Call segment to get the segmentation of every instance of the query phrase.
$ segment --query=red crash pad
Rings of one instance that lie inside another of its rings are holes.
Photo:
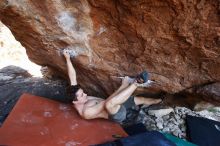
[[[113,135],[120,135],[124,137],[127,135],[120,126],[119,124],[108,121],[103,119],[87,120],[82,119],[71,105],[68,105],[44,98],[27,94],[23,94],[4,123],[0,130],[0,145],[25,146],[38,146],[42,145],[47,146],[58,146],[62,145],[67,146],[83,145],[81,146],[96,144],[114,140]]]

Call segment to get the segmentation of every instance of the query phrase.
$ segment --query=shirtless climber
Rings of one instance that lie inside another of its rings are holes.
[[[126,109],[134,105],[143,105],[141,104],[147,105],[156,104],[162,101],[160,100],[162,99],[156,99],[132,96],[131,96],[135,89],[141,85],[141,84],[137,82],[137,79],[133,79],[133,82],[130,77],[126,76],[122,80],[121,86],[110,96],[105,100],[105,99],[90,96],[89,97],[77,83],[75,70],[71,62],[69,53],[66,51],[64,51],[64,55],[66,59],[68,72],[69,77],[71,85],[69,88],[70,93],[73,98],[72,104],[73,103],[80,116],[85,119],[91,119],[100,118],[109,119],[116,122],[121,123],[126,117]]]

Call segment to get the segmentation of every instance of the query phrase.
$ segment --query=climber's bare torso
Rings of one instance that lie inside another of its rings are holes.
[[[108,115],[107,110],[106,112],[104,105],[105,107],[105,100],[101,98],[99,98],[92,96],[87,96],[87,101],[84,102],[86,103],[79,104],[75,104],[74,106],[80,115],[86,119],[102,118],[108,119]],[[100,105],[103,110],[102,111],[101,110],[99,114],[95,115],[91,115],[91,113],[87,118],[87,115],[85,113],[86,111],[91,110],[92,107],[92,110],[96,110],[96,108],[100,108]]]

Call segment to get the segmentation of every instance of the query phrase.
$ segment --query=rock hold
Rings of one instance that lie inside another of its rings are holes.
[[[160,117],[170,114],[172,112],[173,112],[175,111],[171,108],[169,108],[167,109],[152,110],[148,110],[148,114],[156,117]]]

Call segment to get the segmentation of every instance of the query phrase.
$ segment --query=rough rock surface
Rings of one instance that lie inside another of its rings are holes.
[[[115,1],[111,0],[67,0],[63,1],[57,0],[50,1],[14,0],[0,0],[0,20],[7,26],[8,26],[16,38],[27,50],[29,58],[34,62],[40,65],[52,68],[55,72],[61,76],[66,76],[67,72],[64,59],[61,54],[62,50],[67,49],[71,53],[73,62],[76,66],[78,74],[78,79],[82,86],[86,87],[87,92],[102,96],[109,94],[117,87],[119,83],[113,76],[130,75],[134,75],[142,70],[147,69],[151,74],[151,78],[158,82],[152,87],[151,91],[165,91],[171,93],[175,93],[185,89],[211,82],[216,82],[220,80],[220,23],[219,14],[220,8],[218,0],[143,0],[130,1],[120,0]]]
[[[216,100],[214,101],[220,102],[220,82],[218,82],[216,83],[211,84],[198,88],[196,91],[196,93],[206,98],[206,99],[210,99],[208,98],[212,97],[211,100]]]
[[[27,93],[53,99],[62,102],[69,102],[68,97],[65,92],[65,87],[66,83],[64,81],[60,80],[48,80],[50,79],[31,77],[31,76],[27,71],[21,68],[14,66],[10,66],[0,69],[0,127],[3,122],[14,106],[19,98],[23,93]]]
[[[207,118],[212,120],[219,121],[220,123],[220,107],[213,107],[204,109],[200,111],[193,111],[185,107],[181,107],[167,108],[166,107],[160,108],[153,106],[155,107],[139,108],[140,109],[134,107],[132,111],[131,109],[128,115],[127,114],[127,119],[124,124],[125,126],[130,125],[137,123],[143,123],[146,127],[146,129],[150,131],[153,130],[161,131],[167,133],[169,133],[173,135],[183,139],[187,139],[186,131],[187,131],[186,123],[185,119],[187,114],[188,115]]]

